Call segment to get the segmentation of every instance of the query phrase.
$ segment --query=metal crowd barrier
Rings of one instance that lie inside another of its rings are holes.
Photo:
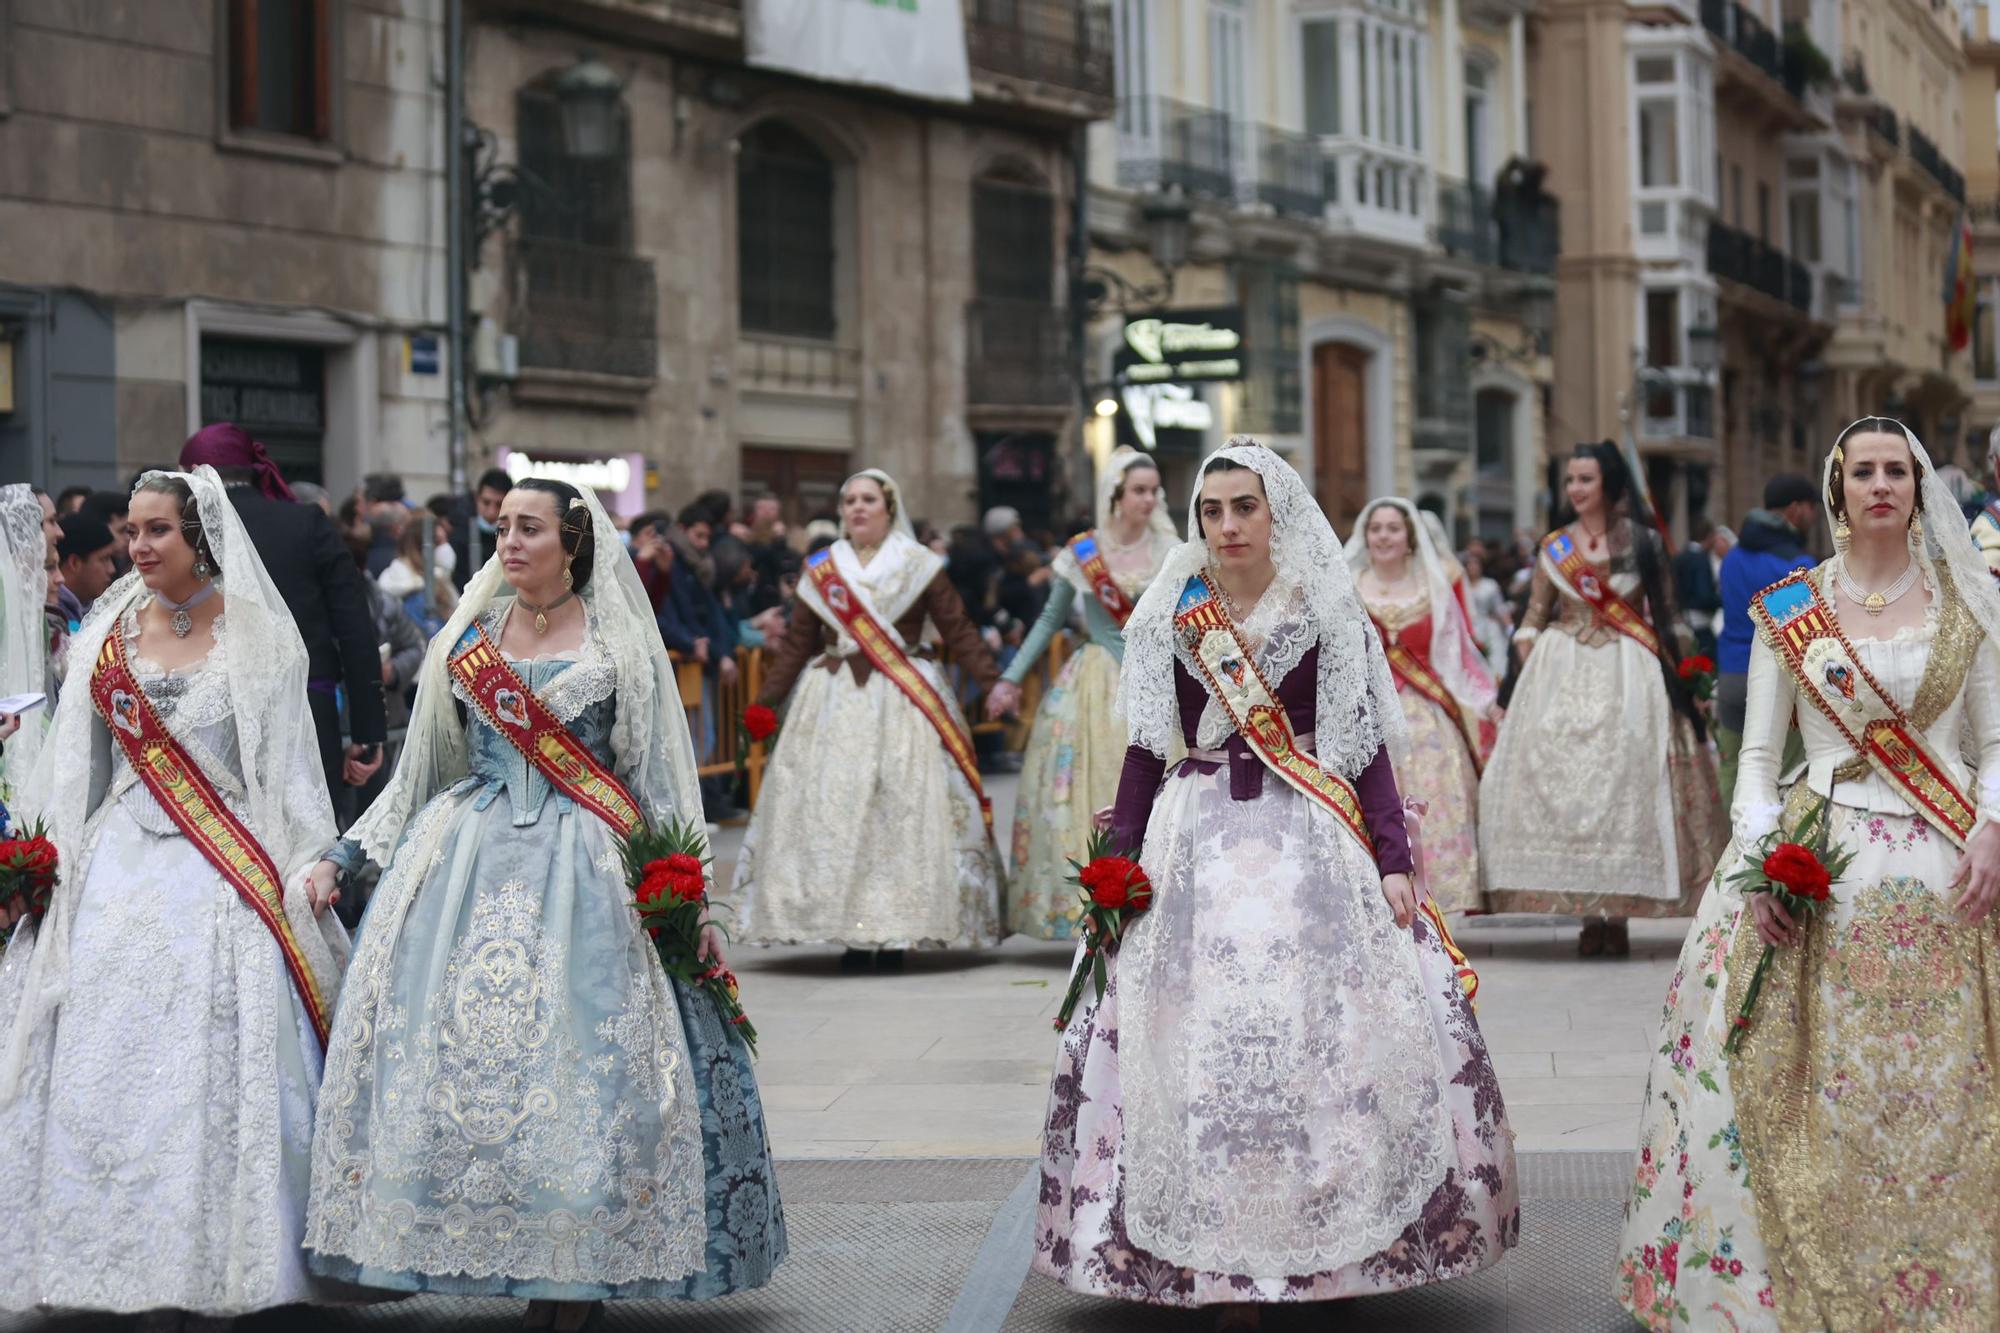
[[[765,648],[739,648],[736,653],[737,677],[731,684],[709,683],[706,666],[672,653],[679,690],[698,757],[698,773],[704,778],[743,774],[745,806],[754,809],[769,757],[767,743],[750,741],[740,725],[744,712],[761,691],[766,665]],[[975,735],[1002,734],[1001,748],[1016,752],[1024,749],[1039,705],[1078,645],[1067,630],[1055,637],[1035,669],[1023,680],[1021,705],[1015,720],[984,721],[977,684],[947,657],[944,662],[946,676]]]

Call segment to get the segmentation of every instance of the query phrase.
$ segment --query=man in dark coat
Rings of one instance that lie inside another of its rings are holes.
[[[381,766],[386,732],[379,649],[362,578],[332,522],[317,506],[298,504],[265,449],[238,426],[222,423],[203,428],[188,440],[179,459],[184,470],[204,463],[216,468],[266,570],[294,619],[308,654],[308,695],[330,795],[365,784]],[[343,751],[337,689],[346,691],[352,735]]]

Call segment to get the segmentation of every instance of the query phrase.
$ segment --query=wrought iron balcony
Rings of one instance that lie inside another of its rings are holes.
[[[1778,250],[1759,239],[1715,221],[1709,226],[1707,252],[1709,270],[1715,276],[1745,285],[1776,300],[1786,302],[1803,311],[1810,312],[1812,308],[1812,281],[1810,271]]]
[[[1016,300],[982,299],[968,303],[966,357],[968,402],[974,406],[1065,406],[1072,398],[1072,384],[1067,363],[1068,336],[1063,308],[1052,303]]]
[[[972,0],[965,21],[969,62],[974,72],[1018,79],[1101,100],[1108,105],[1114,90],[1112,43],[1108,7],[1070,0]]]
[[[1439,183],[1437,238],[1447,254],[1524,273],[1552,276],[1559,247],[1559,202],[1551,195],[1504,188],[1497,192],[1464,182],[1447,180]]]
[[[1324,210],[1323,182],[1318,141],[1312,136],[1261,124],[1255,126],[1256,166],[1255,192],[1257,199],[1279,213],[1312,218],[1319,218]]]
[[[1894,110],[1885,104],[1877,103],[1868,112],[1868,126],[1870,131],[1883,139],[1893,147],[1901,147],[1900,122]]]
[[[1121,186],[1138,189],[1163,189],[1176,187],[1193,196],[1217,199],[1235,199],[1241,148],[1228,113],[1160,97],[1129,99],[1120,105],[1116,122],[1120,128],[1118,173]]]
[[[1964,178],[1942,155],[1932,140],[1912,124],[1908,132],[1909,150],[1912,160],[1941,186],[1950,197],[1962,204],[1965,197]]]
[[[616,250],[523,236],[514,242],[515,278],[524,312],[519,335],[519,360],[524,367],[605,374],[652,381],[658,375],[657,294],[652,260]]]
[[[1777,34],[1751,11],[1731,0],[1700,0],[1702,25],[1727,47],[1735,51],[1787,89],[1794,98],[1803,98],[1806,84],[1805,72],[1798,61],[1791,58]]]

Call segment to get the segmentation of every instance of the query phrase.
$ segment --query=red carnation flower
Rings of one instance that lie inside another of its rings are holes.
[[[743,714],[743,723],[745,730],[753,742],[761,742],[769,738],[777,730],[778,720],[776,713],[771,708],[761,705],[750,705]]]
[[[673,872],[667,860],[657,859],[649,862],[643,867],[640,882],[635,889],[635,897],[640,904],[648,906],[656,902],[670,891]]]
[[[1134,861],[1124,856],[1108,856],[1095,859],[1079,873],[1079,879],[1089,893],[1095,906],[1106,909],[1134,908],[1141,911],[1150,899],[1150,883]]]
[[[705,894],[705,880],[701,860],[695,856],[683,853],[670,856],[662,863],[652,863],[663,865],[666,886],[678,900],[688,902],[699,901]]]
[[[1692,679],[1696,675],[1715,672],[1715,664],[1712,659],[1704,655],[1694,655],[1682,659],[1678,668],[1678,674],[1684,680]]]
[[[1797,843],[1780,843],[1764,860],[1763,869],[1766,876],[1798,897],[1817,902],[1825,901],[1829,898],[1831,879],[1828,869],[1810,849]]]

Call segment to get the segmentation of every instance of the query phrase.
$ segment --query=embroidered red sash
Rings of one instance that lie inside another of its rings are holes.
[[[1100,604],[1121,630],[1135,607],[1115,581],[1098,543],[1095,531],[1077,534],[1069,543],[1069,549]]]
[[[1584,557],[1566,531],[1557,531],[1544,540],[1543,549],[1557,569],[1604,623],[1627,635],[1656,657],[1660,651],[1660,642],[1653,629],[1635,607],[1611,588]]]
[[[1483,772],[1484,754],[1479,720],[1470,716],[1448,690],[1431,665],[1429,661],[1398,641],[1395,634],[1376,618],[1376,624],[1392,674],[1399,684],[1406,685],[1437,704],[1451,720],[1467,748],[1476,772]]]
[[[600,817],[621,837],[628,836],[644,822],[639,805],[631,793],[547,707],[510,666],[480,626],[475,624],[462,635],[447,665],[451,674],[466,690],[483,719],[518,749],[557,790]]]
[[[893,636],[854,593],[836,567],[830,546],[807,557],[806,569],[818,594],[841,628],[852,637],[873,668],[891,680],[932,726],[945,750],[969,784],[978,801],[989,835],[992,828],[992,809],[980,779],[976,757],[969,736],[959,728],[945,700],[915,666]]]
[[[1201,670],[1212,695],[1221,703],[1252,750],[1287,783],[1334,814],[1373,860],[1376,853],[1355,790],[1348,782],[1299,749],[1285,709],[1261,675],[1239,632],[1202,575],[1190,576],[1177,603],[1173,626]]]
[[[130,670],[123,636],[115,625],[106,636],[89,684],[92,701],[142,782],[171,820],[265,925],[279,945],[286,967],[323,1050],[327,1041],[331,1016],[325,997],[301,949],[284,909],[282,876],[270,856],[243,822],[230,810],[202,770],[163,724]]]
[[[1949,769],[1930,751],[1921,731],[1863,664],[1807,571],[1797,571],[1752,597],[1749,614],[1798,681],[1802,693],[1829,719],[1875,772],[1895,786],[1915,812],[1963,849],[1976,823],[1976,806],[1951,778]]]

